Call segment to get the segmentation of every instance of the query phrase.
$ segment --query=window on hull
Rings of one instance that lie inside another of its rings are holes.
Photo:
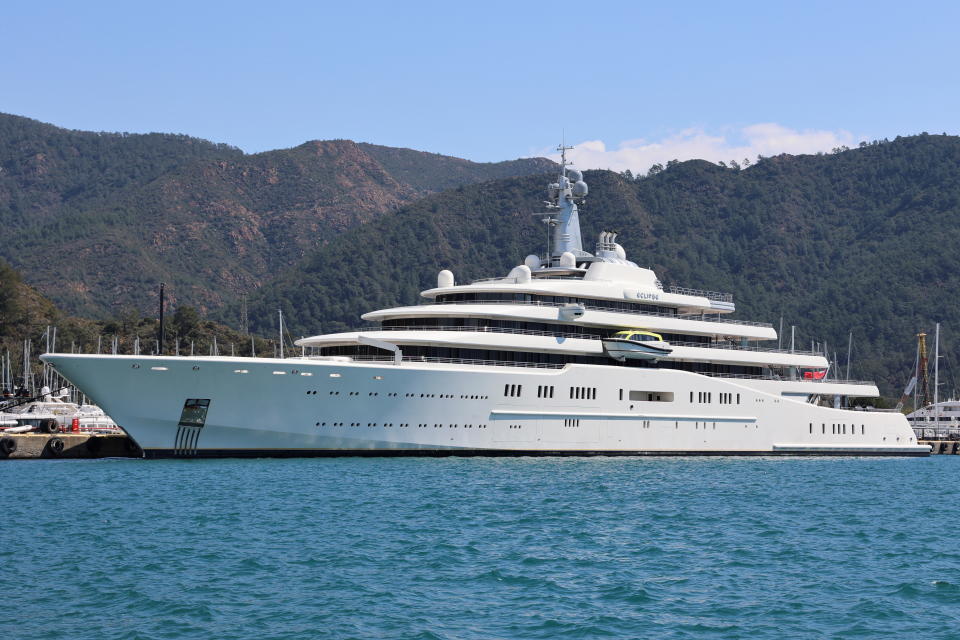
[[[674,392],[657,391],[629,390],[629,400],[632,401],[659,402],[674,402]]]

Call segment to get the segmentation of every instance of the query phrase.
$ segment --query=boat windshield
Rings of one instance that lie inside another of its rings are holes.
[[[642,342],[661,342],[663,337],[655,333],[643,331],[622,331],[615,334],[614,337],[620,339]]]

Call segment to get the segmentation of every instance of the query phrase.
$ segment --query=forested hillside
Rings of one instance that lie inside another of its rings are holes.
[[[137,135],[70,131],[17,116],[0,114],[0,228],[4,229],[0,252],[32,284],[66,311],[105,319],[128,307],[144,310],[152,307],[157,282],[167,281],[174,301],[210,309],[241,296],[345,230],[373,220],[428,193],[465,183],[546,171],[554,165],[544,158],[485,164],[416,151],[360,144],[345,140],[308,142],[295,148],[248,155],[234,148],[180,135],[162,134]]]
[[[704,161],[673,163],[661,172],[639,179],[604,171],[585,172],[591,193],[581,213],[585,249],[591,248],[600,229],[617,230],[631,260],[655,269],[664,283],[734,292],[740,318],[796,325],[799,345],[825,341],[843,359],[848,331],[854,334],[853,375],[879,379],[888,395],[898,392],[913,362],[915,332],[944,321],[947,380],[944,391],[952,390],[960,325],[953,324],[959,307],[952,294],[960,285],[960,141],[957,137],[920,135],[827,155],[765,158],[745,169],[721,167]],[[505,273],[531,252],[543,252],[545,232],[536,215],[544,198],[545,177],[532,176],[461,187],[420,200],[389,216],[343,234],[338,241],[318,250],[262,290],[249,303],[254,328],[271,331],[276,307],[282,307],[294,333],[311,334],[360,325],[359,315],[368,310],[417,300],[419,290],[434,286],[437,270],[451,268],[459,281]]]
[[[61,312],[48,300],[24,282],[20,274],[0,258],[0,364],[9,357],[16,386],[23,384],[24,350],[28,346],[29,360],[35,375],[41,371],[39,356],[47,350],[48,334],[51,350],[70,353],[74,352],[95,353],[99,347],[103,353],[109,353],[115,340],[118,353],[131,354],[138,348],[141,353],[154,353],[157,347],[159,321],[156,316],[145,316],[129,306],[114,318],[98,321],[70,316]],[[204,355],[216,352],[223,355],[233,353],[248,355],[255,351],[259,355],[273,356],[277,348],[277,336],[252,337],[203,317],[196,309],[187,305],[169,309],[165,319],[165,353],[190,353],[192,348],[195,353]]]

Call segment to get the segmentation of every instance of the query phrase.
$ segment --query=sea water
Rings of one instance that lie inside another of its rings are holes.
[[[944,456],[925,459],[829,458],[504,458],[12,461],[0,463],[0,592],[4,601],[0,638],[457,638],[960,638],[960,457]]]

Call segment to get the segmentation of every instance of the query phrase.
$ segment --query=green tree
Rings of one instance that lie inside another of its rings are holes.
[[[184,305],[178,307],[174,314],[172,324],[175,331],[181,338],[185,338],[197,335],[200,323],[200,316],[197,310],[193,306]]]
[[[18,290],[21,282],[20,275],[6,262],[0,259],[0,336],[7,336],[13,325],[19,319],[21,312],[21,307]]]

